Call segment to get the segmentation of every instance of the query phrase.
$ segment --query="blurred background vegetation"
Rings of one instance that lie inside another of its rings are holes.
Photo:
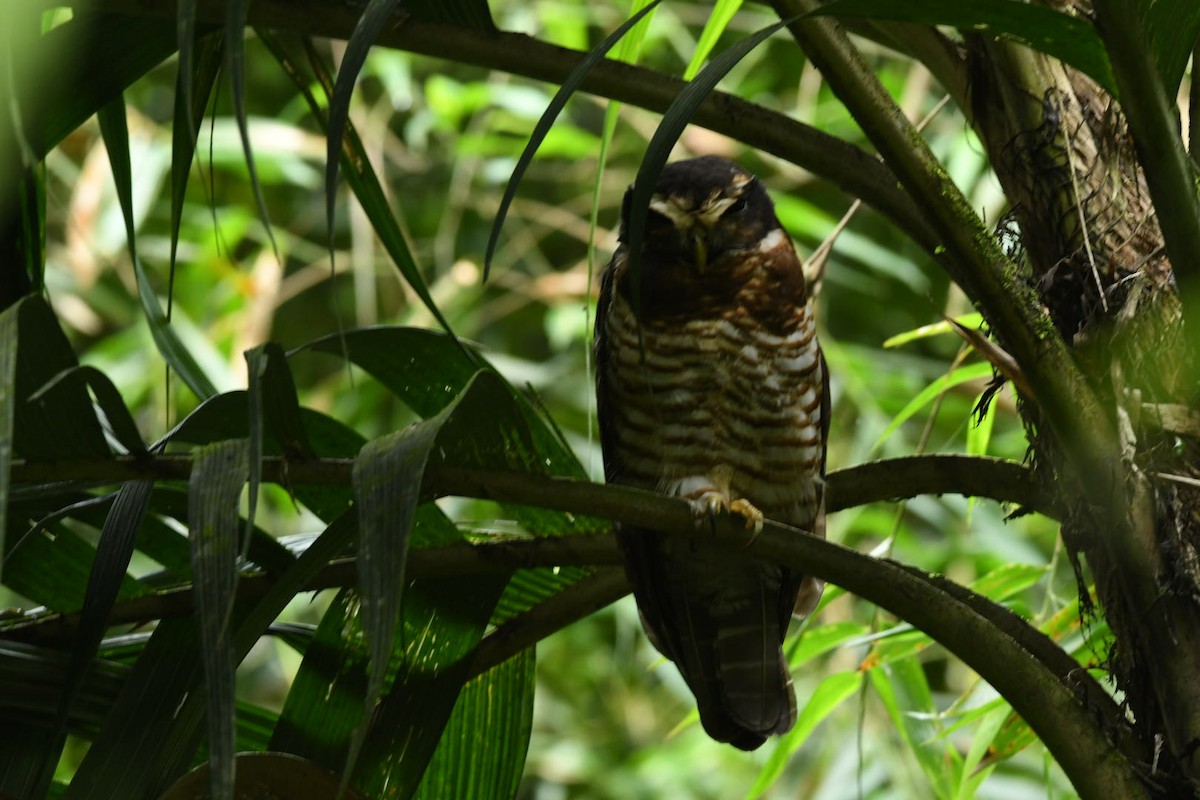
[[[929,639],[868,604],[831,587],[816,618],[793,640],[797,697],[822,697],[802,748],[786,738],[750,755],[710,742],[697,724],[691,695],[644,637],[630,597],[539,643],[534,729],[520,796],[534,800],[685,797],[1054,798],[1074,795],[1058,767],[989,687]],[[476,342],[507,378],[543,403],[593,477],[601,478],[589,356],[596,276],[614,249],[619,205],[659,116],[623,105],[603,163],[599,160],[608,101],[578,93],[541,146],[506,221],[488,281],[483,283],[483,255],[497,206],[528,135],[554,93],[554,85],[376,47],[369,54],[350,113],[440,308],[460,336]],[[328,259],[324,202],[325,139],[308,108],[260,41],[247,33],[248,128],[272,230],[270,237],[257,210],[226,83],[219,82],[201,132],[183,214],[172,293],[172,326],[220,391],[246,386],[245,350],[272,339],[289,349],[342,329],[375,325],[435,325],[397,273],[352,193],[338,190],[334,268]],[[821,336],[832,375],[831,470],[890,455],[952,451],[1023,459],[1028,444],[1007,388],[977,414],[991,370],[944,328],[921,329],[972,310],[943,272],[891,223],[864,207],[837,238],[818,303]],[[157,438],[198,402],[159,358],[141,309],[105,148],[94,120],[75,131],[46,157],[46,293],[82,360],[113,379],[146,437]],[[948,496],[861,507],[830,516],[829,538],[864,552],[882,553],[977,588],[1048,628],[1073,652],[1105,653],[1103,623],[1078,628],[1075,583],[1052,521],[987,502]],[[169,197],[176,60],[170,59],[126,91],[139,251],[161,295],[167,293],[171,242]],[[777,36],[742,61],[721,88],[869,148],[854,123],[789,39]],[[675,157],[714,153],[735,159],[765,180],[784,225],[804,254],[828,238],[853,199],[804,171],[701,128],[687,130]],[[320,355],[303,354],[291,359],[302,404],[326,412],[369,438],[400,428],[415,416],[368,376]],[[584,51],[627,19],[627,2],[492,1],[497,26]],[[1007,210],[982,148],[952,103],[939,110],[925,129],[933,150],[990,225]],[[639,59],[669,74],[685,74],[710,15],[707,4],[669,3],[654,15]],[[264,638],[237,671],[240,698],[277,712],[301,658],[280,638]],[[859,41],[890,92],[913,121],[935,110],[944,94],[924,67]],[[313,534],[323,526],[275,487],[267,487],[257,523],[277,536]],[[515,527],[486,503],[444,503],[459,525],[501,534]],[[776,20],[769,10],[748,4],[728,23],[717,50]],[[319,623],[328,596],[298,597],[288,615],[296,623]],[[345,43],[317,41],[318,53],[338,65]],[[0,605],[29,607],[29,601],[0,587]],[[77,746],[59,769],[65,779],[81,754]]]

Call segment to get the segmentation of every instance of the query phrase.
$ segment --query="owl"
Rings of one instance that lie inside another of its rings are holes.
[[[700,520],[719,512],[741,515],[751,527],[768,517],[824,536],[824,470],[829,411],[827,371],[816,336],[801,263],[760,180],[730,161],[710,156],[665,165],[648,210],[638,276],[631,271],[628,236],[630,193],[623,203],[619,247],[604,272],[595,329],[597,404],[606,481],[690,500]],[[702,725],[711,738],[750,751],[794,725],[797,705],[782,647],[792,614],[807,615],[815,608],[824,584],[819,580],[705,536],[676,536],[621,525],[617,536],[646,632],[653,645],[676,665],[696,699]]]

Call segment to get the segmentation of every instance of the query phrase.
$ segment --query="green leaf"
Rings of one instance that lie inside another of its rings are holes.
[[[31,401],[34,394],[61,373],[77,366],[75,357],[52,312],[39,296],[28,296],[0,312],[0,471],[0,553],[7,553],[3,535],[7,528],[11,463],[14,454],[33,459],[109,456],[110,452],[85,387],[76,372],[63,377],[61,389]]]
[[[1010,707],[1000,706],[989,711],[982,719],[972,738],[970,746],[963,760],[961,777],[954,796],[956,800],[970,800],[976,796],[977,789],[990,772],[989,768],[975,771],[991,748],[991,744],[1007,720],[1013,714]]]
[[[362,597],[361,618],[370,656],[365,712],[368,716],[381,697],[392,653],[406,580],[405,573],[409,535],[415,511],[420,501],[422,476],[440,430],[458,405],[456,400],[440,414],[391,435],[369,442],[354,461],[353,484],[359,513],[358,574]],[[352,774],[357,758],[358,739],[351,749],[345,773]]]
[[[821,654],[836,648],[867,633],[867,626],[854,622],[839,622],[806,628],[801,635],[795,637],[788,651],[789,664],[793,670],[803,664]]]
[[[195,0],[181,0],[178,11],[180,52],[176,89],[174,121],[172,134],[170,220],[170,253],[167,298],[167,319],[171,313],[178,244],[184,203],[198,136],[198,123],[209,100],[224,56],[224,37],[220,31],[195,38]]]
[[[477,800],[507,800],[516,796],[521,779],[531,732],[535,668],[534,650],[530,648],[472,680],[463,687],[437,748],[417,792],[418,800],[457,800],[462,797]]]
[[[796,722],[790,731],[775,742],[771,752],[747,795],[748,800],[759,797],[774,784],[794,755],[803,745],[818,725],[843,702],[856,694],[862,686],[863,672],[852,671],[835,673],[826,677],[820,682],[798,714]]]
[[[358,613],[357,594],[348,588],[339,592],[323,615],[290,688],[270,743],[270,749],[299,755],[331,769],[339,770],[344,766],[350,739],[362,719],[364,707],[363,698],[367,692],[367,665],[369,654]]]
[[[41,51],[55,55],[45,61],[26,65],[31,68],[45,68],[41,73],[18,75],[15,84],[35,155],[41,159],[63,139],[82,125],[102,108],[120,97],[122,91],[171,54],[177,46],[173,21],[149,15],[132,15],[120,13],[89,12],[81,14],[43,35],[36,45]]]
[[[518,159],[501,200],[491,229],[485,254],[483,278],[486,282],[503,223],[522,179],[536,152],[566,104],[596,64],[633,28],[657,7],[661,0],[654,0],[632,16],[585,56],[562,83],[535,126],[524,149]]]
[[[916,659],[905,658],[869,671],[872,684],[902,739],[912,752],[929,782],[933,797],[946,800],[952,797],[957,775],[961,773],[961,757],[955,748],[939,739],[936,723],[937,710],[921,665]]]
[[[1030,587],[1046,577],[1048,569],[1045,565],[1005,564],[976,579],[971,585],[971,589],[995,602],[1000,602]]]
[[[953,333],[954,329],[949,321],[944,320],[917,328],[890,337],[884,341],[882,346],[886,349],[896,348],[914,341],[933,336]],[[953,318],[961,325],[968,328],[978,328],[983,322],[981,313],[970,313]]]
[[[340,159],[353,91],[359,73],[373,44],[390,20],[393,12],[399,4],[399,0],[370,0],[347,43],[332,91],[328,93],[329,101],[327,133],[326,204],[328,246],[331,266],[333,270],[335,247],[334,240],[336,199]]]
[[[135,664],[64,796],[67,800],[105,800],[109,798],[157,796],[154,790],[159,780],[161,765],[158,755],[168,734],[178,723],[175,712],[184,696],[198,682],[202,655],[192,618],[160,620],[141,657]]]
[[[196,617],[203,655],[211,794],[215,798],[232,797],[234,781],[235,720],[234,675],[235,664],[230,623],[237,583],[238,534],[240,525],[238,498],[248,478],[247,449],[245,440],[229,440],[202,448],[196,453],[189,485],[189,522]]]
[[[224,28],[225,46],[225,68],[229,79],[233,109],[243,148],[243,153],[259,215],[277,261],[282,264],[256,168],[249,136],[245,86],[246,71],[245,50],[245,32],[251,0],[226,0]]]
[[[720,37],[741,7],[743,0],[717,0],[712,9],[706,22],[691,58],[683,74],[684,80],[690,80],[696,76],[704,62],[715,47]]]
[[[97,555],[95,549],[78,535],[59,523],[53,522],[41,528],[26,532],[12,543],[6,562],[5,586],[48,608],[65,613],[76,611],[85,605],[86,594]],[[122,573],[117,581],[119,586],[117,597],[124,599],[150,593],[150,589]]]
[[[1200,35],[1200,5],[1192,0],[1138,0],[1145,25],[1150,48],[1168,97],[1175,97],[1189,59]],[[1193,81],[1197,69],[1193,64]]]
[[[133,481],[122,485],[105,519],[88,579],[79,625],[72,651],[59,712],[60,735],[65,736],[65,727],[69,712],[89,668],[97,653],[108,624],[108,616],[123,587],[132,582],[127,573],[140,526],[145,515],[153,485],[152,481]]]
[[[161,306],[137,253],[132,200],[132,172],[125,106],[122,96],[101,108],[98,114],[102,135],[107,149],[126,230],[128,248],[137,279],[139,295],[152,335],[160,353],[171,368],[175,370],[196,395],[202,399],[216,394],[216,389],[169,325]]]
[[[896,3],[889,0],[835,0],[814,13],[821,15],[862,17],[957,27],[963,32],[1010,39],[1056,58],[1088,74],[1110,93],[1116,96],[1116,86],[1111,64],[1095,27],[1086,19],[1059,12],[1042,5],[1011,0],[973,0],[969,4],[956,0],[922,0],[918,3]]]
[[[485,629],[506,579],[504,574],[415,582],[405,598],[404,660],[390,691],[380,705],[363,748],[356,779],[366,795],[376,798],[409,798],[416,791],[439,743],[468,674],[470,658]],[[522,703],[532,703],[531,693],[520,698]]]
[[[113,436],[125,449],[128,453],[140,454],[146,452],[146,448],[131,414],[120,394],[107,375],[92,366],[75,366],[62,371],[30,396],[29,401],[38,402],[46,395],[73,378],[78,377],[91,389],[99,406],[103,410]]]
[[[380,327],[350,331],[318,339],[305,345],[291,355],[304,350],[314,350],[344,357],[368,372],[423,418],[437,414],[462,391],[479,369],[485,368],[496,377],[500,377],[481,356],[460,347],[458,341],[445,334],[417,328]],[[532,408],[511,387],[507,387],[509,396],[520,411],[518,427],[530,429],[530,448],[514,455],[523,465],[541,472],[567,477],[585,478],[585,472],[575,457]],[[490,416],[485,409],[480,420],[482,428]],[[525,468],[514,463],[513,469]]]
[[[906,421],[940,395],[953,387],[969,381],[983,379],[992,375],[992,366],[984,361],[957,368],[933,381],[919,392],[892,420],[870,449],[872,453],[876,452],[891,435]]]
[[[375,233],[405,280],[437,321],[449,333],[451,327],[430,294],[405,234],[395,217],[368,155],[353,125],[347,118],[345,132],[341,139],[341,166],[343,174],[371,223]],[[318,124],[326,126],[325,112],[310,89],[310,80],[304,76],[275,37],[265,30],[259,30],[258,34],[305,100]],[[306,42],[310,61],[327,101],[333,90],[329,76],[310,43]]]

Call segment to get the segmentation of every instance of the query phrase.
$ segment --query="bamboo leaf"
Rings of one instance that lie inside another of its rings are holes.
[[[929,782],[932,795],[942,800],[948,800],[952,797],[957,775],[961,773],[961,757],[955,748],[939,739],[936,724],[936,708],[921,665],[916,659],[907,658],[893,661],[886,665],[869,671],[873,686],[888,712],[896,729],[913,754]]]
[[[961,777],[954,796],[956,800],[968,800],[975,797],[977,789],[990,772],[990,768],[976,770],[990,750],[993,740],[1012,713],[1010,708],[1002,706],[991,710],[984,716],[971,740],[971,744],[963,760]]]
[[[894,418],[872,446],[871,452],[876,452],[889,437],[905,422],[941,394],[953,387],[969,381],[990,377],[992,373],[992,366],[985,362],[960,367],[938,378],[922,389]]]
[[[888,337],[881,346],[886,349],[896,348],[914,341],[942,334],[954,333],[954,329],[949,320],[944,320]],[[970,313],[954,318],[955,322],[966,328],[978,328],[983,322],[982,315],[978,313]]]
[[[402,276],[437,321],[448,332],[452,331],[449,323],[433,301],[404,232],[394,216],[382,187],[354,126],[348,119],[341,142],[341,169],[347,181],[370,221],[375,232]],[[303,75],[278,41],[267,31],[259,30],[259,35],[307,103],[318,124],[326,126],[325,111],[309,88],[310,80]],[[332,91],[331,80],[310,45],[309,60],[323,89],[327,101]]]
[[[800,749],[818,725],[841,704],[859,691],[863,680],[863,672],[852,671],[831,674],[821,681],[798,714],[796,722],[792,729],[777,741],[747,796],[748,800],[759,797],[774,784],[790,761],[795,752]]]
[[[695,77],[704,63],[715,47],[720,37],[742,6],[742,0],[717,0],[712,9],[706,22],[691,58],[683,74],[684,80],[690,80]]]
[[[789,664],[793,670],[819,655],[839,647],[847,642],[863,636],[868,630],[864,625],[854,622],[838,622],[809,628],[793,639],[788,652]]]

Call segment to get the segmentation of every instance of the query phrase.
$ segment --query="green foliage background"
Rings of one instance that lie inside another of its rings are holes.
[[[532,735],[518,796],[530,798],[781,797],[1068,797],[1074,794],[1058,767],[993,690],[925,635],[832,586],[814,620],[791,640],[795,682],[803,713],[797,733],[745,755],[705,738],[682,680],[645,641],[630,597],[569,626],[538,644]],[[659,117],[623,104],[610,139],[604,130],[608,101],[578,93],[537,151],[503,228],[487,282],[482,282],[484,252],[499,202],[530,132],[552,97],[554,85],[378,47],[369,52],[349,112],[437,306],[453,328],[554,421],[590,476],[600,478],[589,355],[596,274],[613,250],[619,205]],[[378,325],[437,326],[398,273],[345,180],[337,191],[331,270],[325,220],[325,137],[307,105],[260,38],[248,32],[246,47],[247,124],[270,230],[260,217],[225,77],[206,110],[182,212],[176,268],[171,273],[171,174],[177,59],[168,59],[125,92],[137,249],[160,296],[171,290],[171,327],[219,392],[247,387],[245,351],[272,340],[288,351],[349,329]],[[939,267],[889,221],[863,208],[836,240],[819,300],[821,336],[832,374],[831,470],[886,456],[939,451],[1023,459],[1028,443],[1007,387],[983,410],[978,401],[993,372],[945,327],[921,330],[972,308]],[[199,399],[163,365],[140,307],[123,217],[99,124],[93,119],[73,132],[45,156],[45,293],[79,358],[113,380],[147,442],[155,440],[196,409]],[[928,496],[843,510],[828,521],[831,540],[947,576],[1019,611],[1092,668],[1106,654],[1106,630],[1100,620],[1080,625],[1075,586],[1052,521],[984,500]],[[721,88],[865,147],[865,137],[790,40],[778,36],[749,54]],[[714,152],[736,159],[766,181],[783,224],[803,252],[813,252],[833,230],[853,199],[798,168],[700,128],[689,128],[675,157]],[[359,368],[320,353],[302,352],[289,359],[302,406],[328,414],[368,440],[403,428],[419,418],[395,391]],[[627,3],[491,2],[496,25],[585,51],[627,18]],[[1008,209],[979,144],[952,103],[936,113],[926,129],[927,141],[971,203],[991,225]],[[293,640],[279,631],[255,644],[236,672],[243,717],[269,727],[286,702],[301,659]],[[708,4],[669,3],[656,10],[638,61],[675,76],[689,70],[711,16]],[[864,54],[911,120],[935,111],[943,92],[924,67],[864,41]],[[279,487],[264,485],[256,524],[295,552],[325,525]],[[438,504],[459,529],[481,539],[515,535],[522,527],[508,510],[484,501],[445,499]],[[281,620],[310,638],[328,610],[349,607],[329,590],[295,597]],[[776,20],[766,8],[747,4],[716,37],[717,52]],[[77,730],[54,774],[61,793],[89,745]],[[137,552],[129,572],[153,587],[163,565]],[[65,524],[91,552],[101,518]],[[26,609],[37,604],[10,583],[0,588],[0,605]],[[317,41],[315,51],[331,65],[346,56],[343,41]],[[7,580],[21,535],[10,533]],[[105,642],[105,657],[119,660],[119,639]],[[50,11],[43,25],[62,24],[70,13]],[[439,382],[437,371],[412,376],[428,386]]]

